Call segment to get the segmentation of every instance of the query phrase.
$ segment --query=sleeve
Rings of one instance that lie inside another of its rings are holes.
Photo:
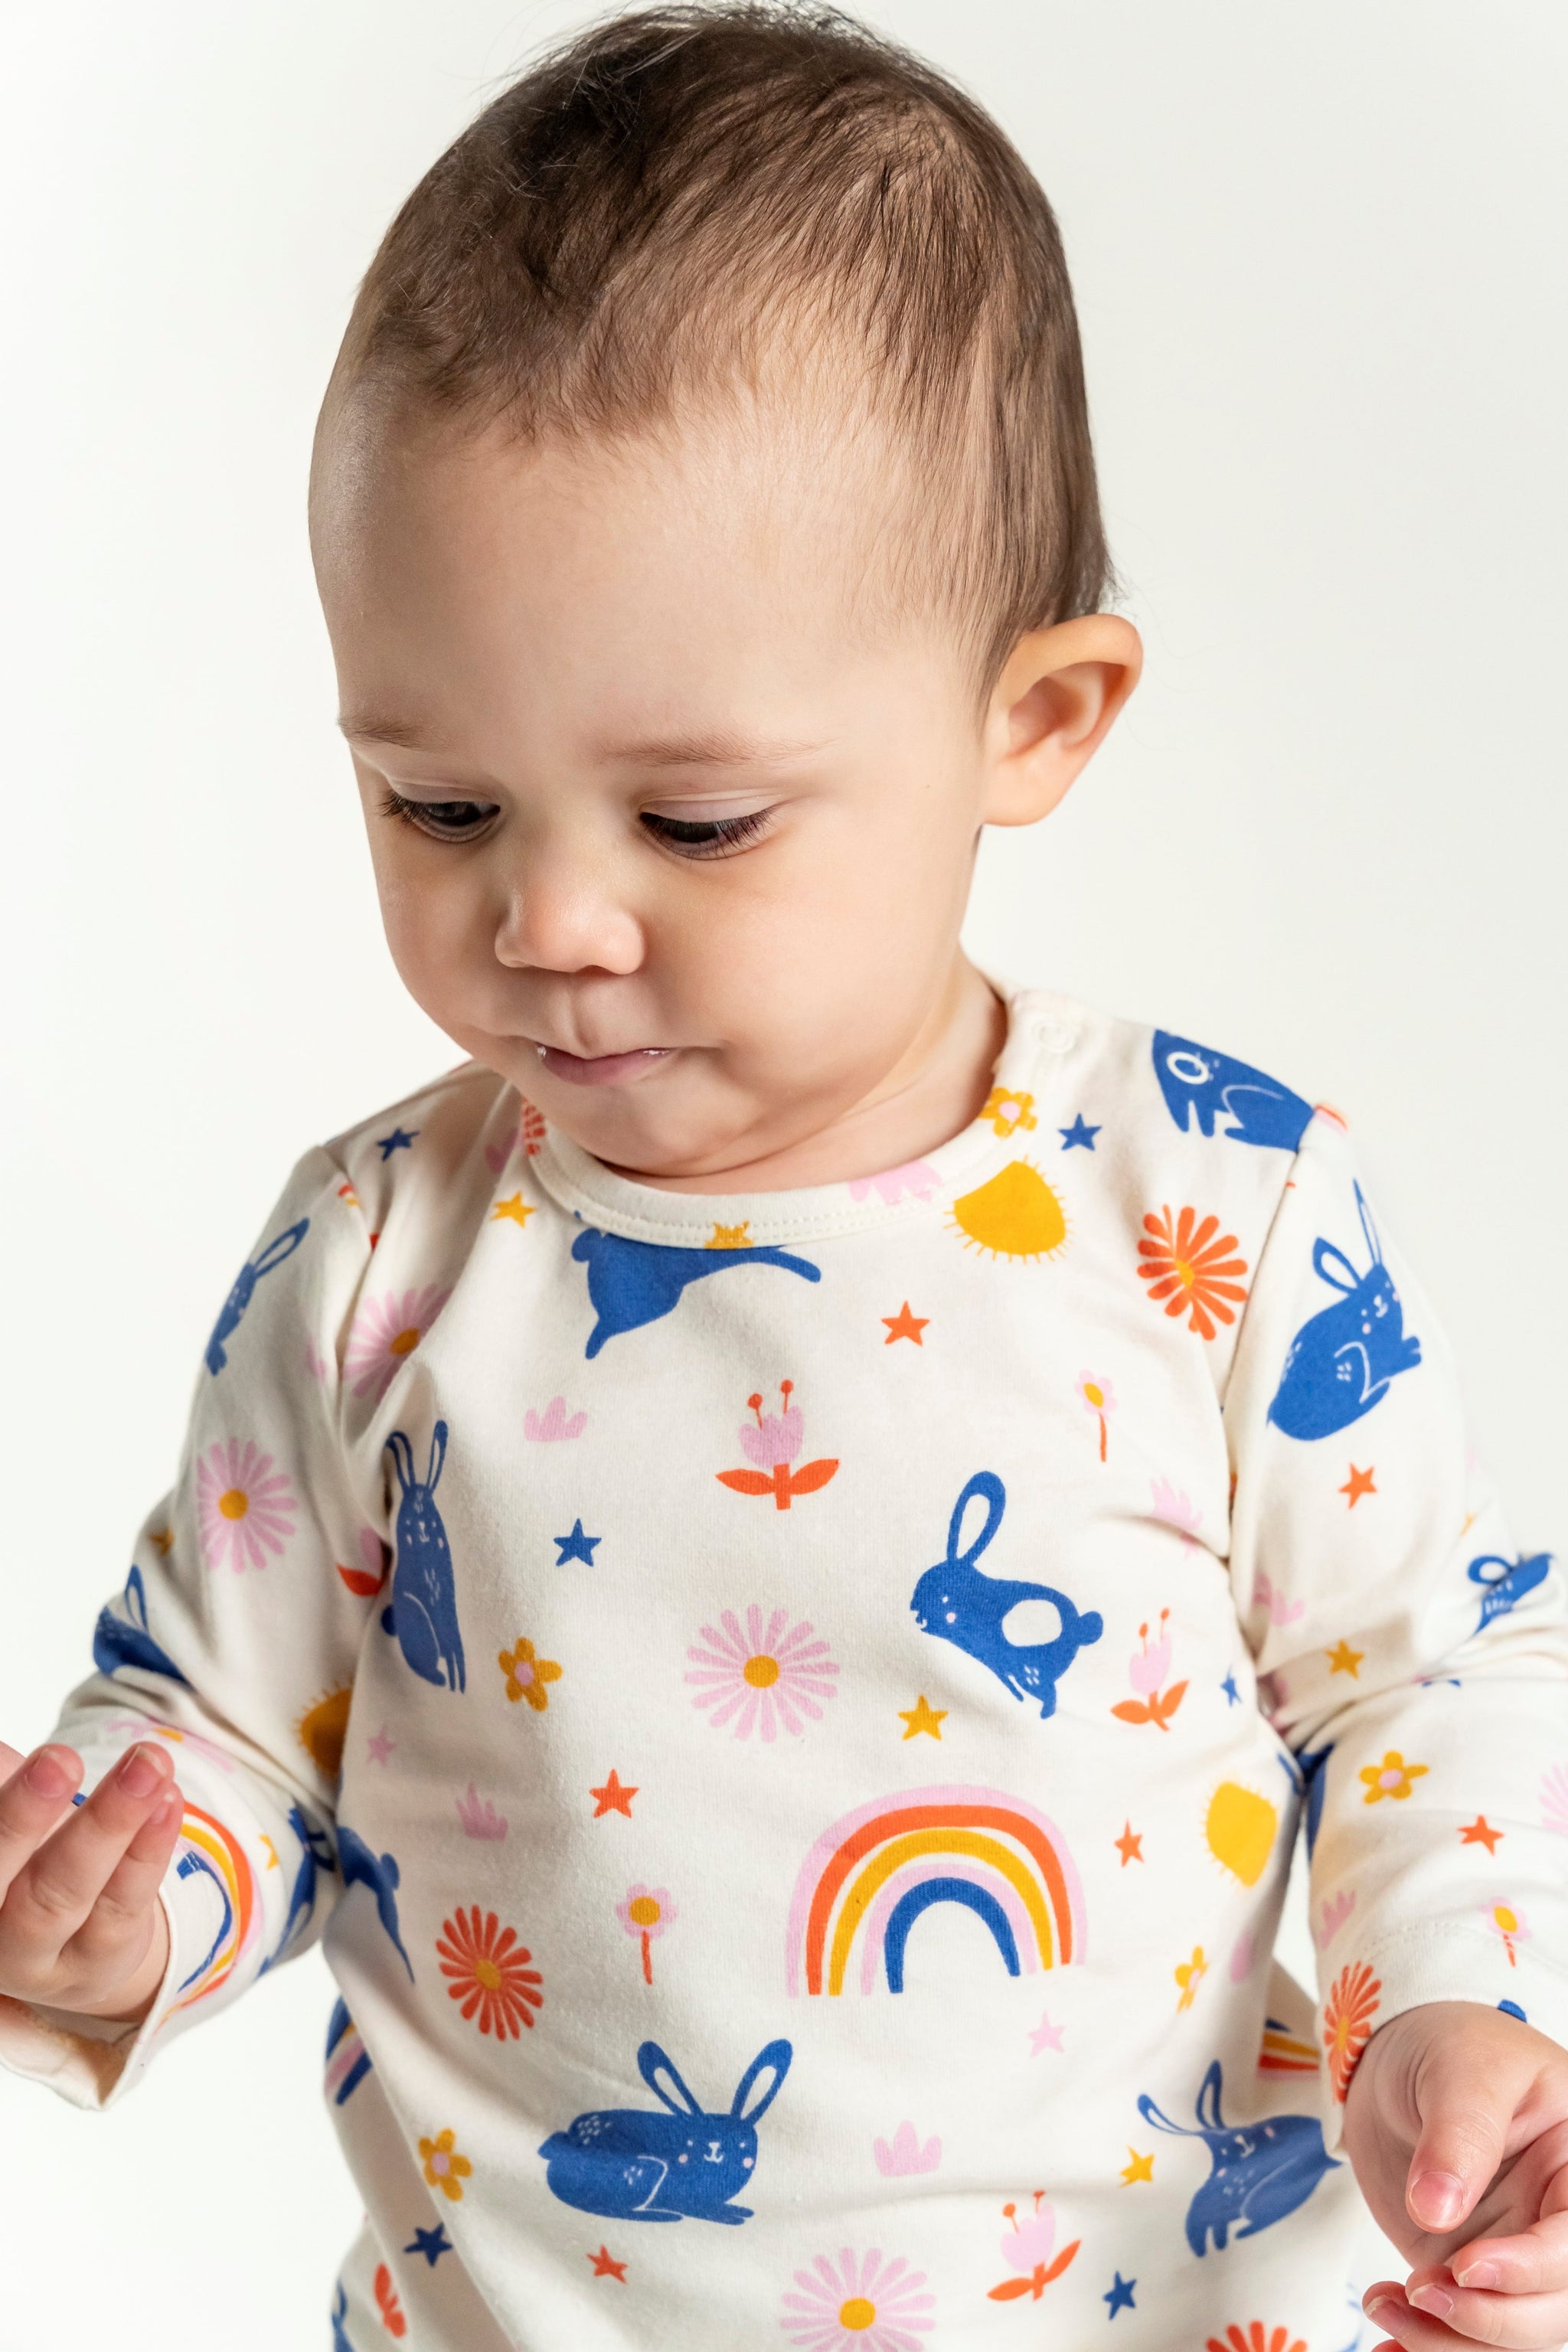
[[[1516,1551],[1499,1505],[1468,1445],[1455,1367],[1429,1306],[1373,1221],[1340,1121],[1320,1110],[1306,1131],[1259,1262],[1224,1407],[1234,1481],[1232,1570],[1238,1612],[1259,1673],[1259,1698],[1293,1757],[1304,1805],[1329,2145],[1338,2145],[1351,2076],[1372,2032],[1405,2009],[1444,1999],[1487,2002],[1568,2042],[1568,1654],[1563,1577],[1548,1554]]]
[[[175,1486],[142,1524],[124,1591],[100,1612],[91,1646],[97,1672],[70,1694],[53,1736],[81,1751],[89,1790],[136,1739],[153,1736],[170,1743],[186,1806],[180,1840],[161,1892],[170,1925],[171,1961],[149,2014],[138,2028],[113,2027],[0,1998],[0,2062],[89,2107],[122,2095],[168,2039],[235,2000],[262,1973],[309,1947],[323,1927],[335,1885],[334,1799],[366,1606],[385,1576],[381,1500],[363,1505],[353,1490],[339,1427],[341,1349],[373,1245],[352,1186],[335,1160],[319,1149],[302,1159],[230,1291],[203,1356]]]

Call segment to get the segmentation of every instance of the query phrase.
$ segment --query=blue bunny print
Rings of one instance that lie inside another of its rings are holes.
[[[311,1826],[297,1803],[289,1804],[289,1822],[300,1848],[300,1857],[291,1892],[288,1916],[276,1948],[262,1962],[259,1973],[265,1973],[284,1958],[298,1928],[313,1912],[320,1870],[333,1871],[335,1866],[331,1845],[325,1832]]]
[[[393,1454],[402,1491],[395,1524],[395,1556],[391,1601],[382,1616],[384,1630],[396,1636],[406,1663],[417,1675],[435,1685],[460,1692],[466,1688],[466,1664],[458,1612],[450,1546],[434,1495],[445,1460],[448,1433],[446,1421],[435,1423],[427,1470],[423,1481],[416,1476],[411,1444],[404,1431],[393,1431],[384,1448]]]
[[[736,2227],[751,2217],[753,2209],[732,2201],[740,2189],[749,2187],[757,2155],[756,2123],[776,2097],[793,2060],[792,2043],[780,2038],[767,2044],[746,2070],[728,2113],[704,2111],[658,2043],[647,2040],[636,2053],[639,2074],[668,2112],[620,2109],[584,2113],[538,2149],[547,2165],[546,2186],[559,2200],[584,2211],[618,2220],[665,2222],[693,2217]],[[771,2078],[761,2097],[748,2105],[758,2079],[766,2074]]]
[[[92,1653],[99,1672],[110,1676],[124,1666],[137,1667],[166,1676],[188,1687],[188,1679],[149,1632],[144,1582],[139,1566],[132,1565],[124,1590],[123,1601],[130,1622],[117,1616],[108,1603],[101,1609],[94,1629]]]
[[[276,1237],[251,1261],[247,1261],[242,1267],[224,1304],[205,1352],[205,1368],[216,1377],[224,1368],[227,1360],[226,1344],[238,1326],[249,1304],[258,1280],[284,1262],[300,1245],[309,1229],[309,1218],[300,1220]]]
[[[1287,1435],[1310,1442],[1332,1434],[1358,1421],[1379,1402],[1394,1378],[1421,1363],[1421,1341],[1405,1332],[1402,1306],[1359,1183],[1354,1195],[1371,1264],[1361,1275],[1338,1248],[1321,1237],[1314,1244],[1313,1265],[1321,1279],[1344,1295],[1304,1323],[1292,1342],[1267,1418]]]
[[[1168,1032],[1156,1031],[1152,1045],[1153,1066],[1168,1108],[1177,1127],[1187,1133],[1194,1121],[1205,1138],[1219,1134],[1235,1141],[1296,1151],[1313,1108],[1300,1097],[1255,1067]]]
[[[1552,1554],[1543,1553],[1511,1562],[1500,1556],[1482,1556],[1471,1561],[1467,1571],[1470,1580],[1482,1588],[1481,1608],[1475,1632],[1479,1634],[1493,1619],[1511,1612],[1529,1592],[1542,1584],[1552,1564]]]
[[[338,1854],[345,1899],[350,1887],[356,1883],[364,1885],[373,1895],[382,1927],[401,1956],[411,1981],[416,1974],[401,1938],[395,1896],[400,1882],[400,1869],[395,1858],[389,1853],[377,1856],[353,1829],[340,1822],[337,1834]]]
[[[1054,1714],[1058,1684],[1081,1649],[1100,1639],[1104,1624],[1098,1611],[1080,1612],[1061,1591],[1044,1584],[995,1578],[981,1573],[974,1564],[999,1529],[1005,1506],[1005,1488],[994,1473],[976,1473],[963,1488],[951,1516],[945,1560],[920,1576],[910,1606],[921,1631],[953,1643],[994,1675],[1016,1697],[1037,1699],[1042,1719]],[[1005,1620],[1022,1601],[1043,1601],[1053,1606],[1060,1620],[1059,1631],[1048,1641],[1028,1644],[1012,1643],[1004,1632]],[[983,1501],[986,1510],[979,1533],[967,1548],[961,1548],[965,1508],[973,1498]]]
[[[1338,2161],[1326,2155],[1321,2122],[1313,2116],[1271,2116],[1249,2126],[1225,2126],[1221,2109],[1222,2071],[1218,2059],[1210,2063],[1198,2093],[1195,2126],[1184,2126],[1171,2120],[1146,2093],[1138,2098],[1139,2112],[1152,2126],[1174,2135],[1202,2138],[1209,2151],[1212,2171],[1192,2199],[1185,2222],[1186,2238],[1194,2255],[1205,2255],[1211,2232],[1215,2250],[1223,2251],[1234,2224],[1238,2238],[1250,2237],[1289,2215],[1307,2200],[1327,2170],[1337,2168]]]
[[[585,1357],[593,1359],[611,1338],[663,1318],[673,1311],[685,1289],[695,1281],[752,1263],[781,1267],[814,1283],[821,1280],[819,1266],[773,1245],[693,1248],[647,1244],[587,1226],[575,1239],[572,1252],[574,1259],[586,1265],[590,1302],[598,1317],[585,1347]]]

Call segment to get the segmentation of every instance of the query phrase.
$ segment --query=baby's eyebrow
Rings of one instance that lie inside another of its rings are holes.
[[[430,748],[428,729],[416,719],[380,714],[371,710],[357,711],[352,710],[339,714],[336,722],[339,730],[350,740],[367,740],[411,750]]]
[[[597,747],[603,758],[646,767],[679,767],[776,765],[822,751],[826,742],[763,738],[736,730],[718,729],[688,735],[640,738],[603,743]]]

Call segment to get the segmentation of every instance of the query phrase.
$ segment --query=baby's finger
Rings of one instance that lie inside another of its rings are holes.
[[[0,1789],[0,1903],[5,1900],[9,1888],[66,1810],[82,1775],[81,1760],[71,1748],[49,1742],[25,1759],[7,1748],[8,1774]]]
[[[173,1783],[138,1831],[104,1884],[83,1925],[71,1940],[71,1956],[86,1968],[100,1948],[107,1953],[122,1944],[127,1927],[145,1916],[155,1900],[179,1834],[184,1816],[184,1800]]]
[[[1506,2347],[1521,2347],[1521,2352],[1548,2352],[1548,2347],[1560,2347],[1568,2336],[1568,2293],[1515,2294],[1478,2293],[1452,2284],[1432,2284],[1410,2289],[1410,2298],[1419,2310],[1438,2320],[1462,2340]]]
[[[71,1819],[34,1854],[14,1878],[5,1901],[5,1925],[27,1942],[58,1951],[84,1920],[132,1839],[167,1791],[174,1768],[163,1748],[140,1742],[126,1753]]]
[[[1468,2289],[1496,2289],[1513,2295],[1568,2290],[1568,2210],[1546,2214],[1528,2230],[1512,2236],[1479,2238],[1450,2257],[1449,2266],[1459,2284]]]

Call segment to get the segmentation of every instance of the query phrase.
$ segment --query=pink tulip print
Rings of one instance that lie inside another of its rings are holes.
[[[1172,1638],[1166,1627],[1170,1612],[1166,1608],[1161,1612],[1157,1636],[1151,1642],[1148,1623],[1140,1625],[1141,1650],[1129,1661],[1129,1679],[1138,1697],[1116,1704],[1110,1710],[1118,1718],[1133,1724],[1152,1723],[1167,1730],[1188,1685],[1185,1679],[1173,1685],[1162,1694],[1161,1687],[1171,1663]]]
[[[1073,2240],[1051,2259],[1056,2231],[1056,2216],[1044,2190],[1034,2191],[1034,2210],[1019,2221],[1016,2205],[1009,2203],[1003,2210],[1012,2227],[1001,2242],[1002,2257],[1016,2274],[988,2291],[988,2299],[1005,2302],[1027,2295],[1039,2301],[1046,2286],[1066,2271],[1079,2249],[1081,2240]]]
[[[778,1510],[789,1509],[795,1496],[818,1490],[835,1475],[839,1465],[837,1458],[819,1458],[796,1468],[792,1467],[805,1443],[804,1418],[799,1407],[791,1403],[795,1384],[786,1379],[780,1386],[780,1412],[775,1414],[763,1414],[762,1392],[753,1392],[747,1401],[756,1425],[742,1424],[739,1433],[741,1446],[755,1468],[725,1470],[716,1474],[719,1481],[736,1492],[752,1496],[772,1495]]]

